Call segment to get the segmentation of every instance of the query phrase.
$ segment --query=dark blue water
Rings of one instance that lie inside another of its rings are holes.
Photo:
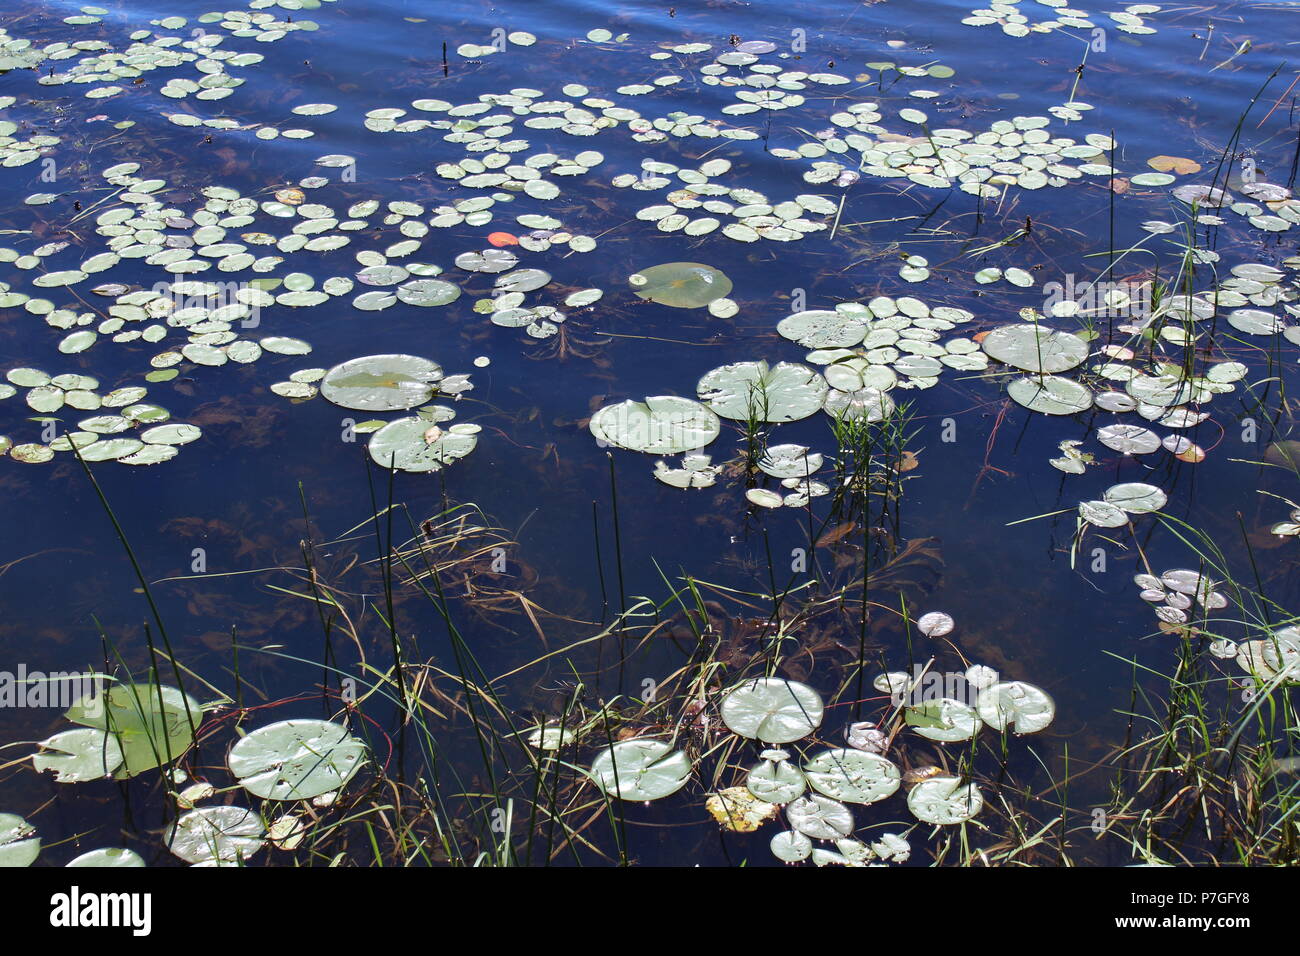
[[[444,266],[526,212],[548,213],[601,242],[592,254],[522,253],[524,264],[551,271],[556,289],[605,288],[596,307],[570,310],[563,337],[539,344],[472,311],[491,283],[476,275],[451,307],[357,312],[346,296],[314,309],[268,308],[258,333],[302,337],[314,351],[210,369],[182,363],[180,378],[150,387],[149,398],[205,431],[174,460],[148,469],[101,463],[93,469],[153,588],[179,659],[198,678],[233,695],[232,627],[241,645],[319,660],[323,638],[312,605],[271,586],[301,591],[300,569],[304,537],[331,543],[388,499],[387,477],[366,463],[363,440],[341,441],[348,412],[320,399],[294,404],[267,390],[296,370],[391,350],[427,356],[474,379],[456,418],[483,426],[477,451],[439,476],[398,475],[392,491],[416,522],[453,503],[472,502],[513,541],[507,571],[486,586],[522,590],[542,609],[546,646],[510,597],[486,614],[458,601],[459,623],[488,675],[501,673],[597,631],[619,606],[609,462],[583,425],[594,409],[632,396],[688,394],[707,370],[738,360],[801,361],[803,349],[774,333],[798,289],[815,309],[843,300],[908,294],[975,313],[969,333],[1013,321],[1021,307],[1042,308],[1044,282],[1100,275],[1111,236],[1120,250],[1146,236],[1139,224],[1182,209],[1161,187],[1111,195],[1106,177],[1087,177],[1062,188],[1011,192],[1001,204],[868,175],[848,191],[839,229],[789,244],[659,234],[633,215],[663,194],[614,189],[608,181],[652,158],[688,166],[716,156],[733,160],[731,180],[780,198],[813,188],[757,141],[687,138],[638,144],[623,126],[586,139],[516,125],[527,152],[599,150],[606,160],[586,177],[557,177],[564,194],[551,204],[518,197],[485,226],[433,230],[415,258]],[[408,3],[343,0],[306,11],[267,11],[320,25],[269,44],[229,37],[220,48],[264,54],[228,99],[173,101],[157,93],[171,71],[150,71],[118,97],[89,101],[80,86],[40,86],[31,70],[0,75],[0,94],[18,99],[3,115],[58,138],[56,187],[40,180],[40,163],[0,171],[1,244],[23,251],[60,237],[73,243],[47,267],[74,268],[82,242],[98,242],[87,220],[61,233],[74,211],[103,197],[100,169],[127,160],[168,183],[167,201],[182,204],[210,184],[256,194],[320,174],[333,180],[308,198],[340,208],[367,198],[437,206],[471,194],[433,171],[463,154],[434,131],[376,134],[361,124],[371,111],[429,97],[461,103],[523,85],[556,97],[572,81],[652,118],[677,110],[717,117],[733,90],[697,82],[709,54],[647,60],[658,48],[698,40],[724,49],[731,35],[797,48],[797,68],[856,77],[873,61],[952,66],[955,77],[809,88],[803,109],[773,114],[769,145],[795,148],[852,101],[876,101],[893,129],[898,108],[924,108],[935,126],[983,130],[996,119],[1039,114],[1071,97],[1096,106],[1064,135],[1113,134],[1120,176],[1137,175],[1156,154],[1196,158],[1207,182],[1250,100],[1294,48],[1294,5],[1230,3],[1149,15],[1155,36],[1126,36],[1099,10],[1104,50],[1083,28],[1019,38],[961,24],[963,3]],[[1242,576],[1250,574],[1245,541],[1268,545],[1260,575],[1279,604],[1296,601],[1295,542],[1266,535],[1287,509],[1258,490],[1295,497],[1295,477],[1249,464],[1290,427],[1286,404],[1274,423],[1239,392],[1215,399],[1214,417],[1191,436],[1212,452],[1195,467],[1160,455],[1125,460],[1091,443],[1106,465],[1069,479],[1046,465],[1063,438],[1085,439],[1109,414],[1048,419],[1006,402],[998,382],[949,371],[934,389],[909,391],[918,464],[890,516],[889,554],[924,541],[928,557],[902,576],[911,609],[952,613],[962,654],[1050,691],[1059,715],[1047,733],[1018,742],[1014,768],[1029,789],[1043,791],[1070,769],[1104,761],[1124,737],[1133,663],[1167,673],[1174,637],[1158,634],[1130,579],[1141,569],[1191,566],[1187,545],[1147,521],[1108,540],[1094,533],[1072,567],[1073,507],[1117,481],[1151,481],[1170,493],[1166,514],[1207,530]],[[148,608],[103,508],[77,462],[65,453],[46,465],[0,461],[4,522],[0,663],[55,670],[104,667],[105,641],[143,672]],[[662,602],[679,574],[765,595],[769,552],[779,568],[808,540],[809,517],[801,508],[749,515],[737,483],[686,494],[653,481],[650,456],[614,451],[624,592]],[[27,815],[52,845],[41,861],[54,866],[97,845],[132,845],[158,864],[156,786],[66,788],[14,766],[0,771],[0,810]],[[660,863],[767,862],[766,837],[715,837],[698,787],[652,808],[633,808],[631,856]],[[81,355],[58,354],[59,333],[21,309],[0,309],[3,365],[95,375],[106,389],[137,381],[160,346],[100,342]],[[162,15],[190,18],[170,35],[191,36],[204,4],[114,4],[99,26],[64,26],[78,5],[15,6],[0,24],[39,45],[71,37],[116,43]],[[740,313],[729,320],[637,302],[625,282],[639,267],[681,259],[707,262],[731,276]],[[1242,125],[1236,148],[1272,182],[1286,183],[1297,144],[1293,65],[1281,68]],[[655,642],[619,668],[589,647],[571,655],[596,702],[681,665],[682,648]],[[239,661],[246,694],[270,702],[318,689],[320,669],[249,650]],[[503,683],[500,691],[521,714],[552,713],[572,672],[554,661]],[[1268,234],[1230,222],[1214,239],[1226,265],[1295,255],[1295,232]],[[399,626],[421,656],[454,670],[444,626],[431,606],[405,594]],[[314,130],[312,139],[259,141],[252,132],[178,128],[161,114],[191,107],[200,115]],[[0,710],[0,742],[40,740],[66,725],[57,710]],[[1254,379],[1276,376],[1267,407],[1295,382],[1296,346],[1282,341],[1274,357],[1238,348]],[[398,238],[390,228],[380,240],[285,264],[318,277],[354,274],[356,248],[380,248]],[[371,526],[320,549],[334,571],[375,556]],[[490,44],[495,30],[533,32],[539,42],[471,62],[455,52],[462,43]],[[984,264],[1033,269],[1038,287],[974,286],[970,275]],[[18,395],[0,403],[0,433],[31,442],[40,429]],[[828,422],[821,416],[781,427],[777,440],[833,449]],[[892,666],[907,666],[901,628],[883,612],[871,643]],[[374,605],[360,613],[364,652],[383,668],[389,640]],[[445,747],[473,778],[476,754],[464,723],[449,722]],[[898,279],[898,248],[929,258],[934,276],[913,287]],[[797,675],[830,693],[844,674],[832,653]],[[618,97],[614,88],[671,73],[685,81],[644,96]],[[1099,776],[1071,793],[1081,822],[1106,789]],[[1024,225],[1031,235],[976,262],[965,254]],[[125,263],[98,280],[151,285],[160,274]],[[356,156],[354,182],[312,162],[332,152]],[[359,567],[344,587],[382,601],[376,573]],[[719,462],[740,446],[732,428],[709,450]],[[618,45],[582,41],[596,27],[631,36]],[[329,116],[293,116],[303,103],[337,103]],[[49,206],[25,207],[24,196],[56,190],[61,198]],[[870,816],[871,824],[907,817],[900,803]],[[1119,274],[1153,267],[1152,257],[1132,257]],[[1241,417],[1257,420],[1253,443],[1242,441]],[[1123,850],[1101,847],[1097,860],[1123,862]],[[1105,571],[1091,571],[1093,546],[1105,550]],[[883,587],[876,599],[896,608],[900,592]],[[1048,19],[1050,7],[1023,4],[1031,19]],[[206,573],[193,574],[194,548],[204,549]],[[1157,260],[1166,275],[1177,265],[1171,248]],[[764,131],[762,114],[731,120]],[[923,102],[906,95],[916,87],[939,92]],[[0,281],[26,282],[0,263]],[[1248,38],[1250,50],[1217,69]],[[221,763],[219,740],[203,764]]]

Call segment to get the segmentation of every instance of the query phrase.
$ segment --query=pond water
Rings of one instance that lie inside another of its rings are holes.
[[[136,749],[112,780],[65,754],[66,783],[32,766],[37,743],[71,728],[64,701],[0,700],[0,808],[36,828],[43,867],[104,847],[131,849],[152,867],[183,864],[166,846],[179,813],[229,806],[301,831],[284,846],[244,845],[254,865],[374,865],[368,823],[391,862],[773,865],[811,839],[815,862],[1106,864],[1294,861],[1291,678],[1300,656],[1296,405],[1300,202],[1290,199],[1300,150],[1294,3],[999,5],[977,11],[957,2],[482,3],[279,0],[221,11],[179,0],[164,4],[11,3],[0,17],[0,355],[5,376],[0,663],[12,689],[23,673],[78,672],[183,688],[200,708],[167,777]],[[265,800],[226,757],[239,736],[287,719],[332,721],[367,744],[333,804],[308,791],[301,741],[257,740],[302,800]],[[759,826],[713,818],[706,798],[744,783],[780,720],[802,732],[784,746],[820,795]],[[647,738],[683,755],[644,766],[618,741]],[[883,673],[921,675],[912,698],[892,701]],[[189,852],[189,862],[236,859],[215,837]],[[857,723],[882,731],[889,771],[865,762],[874,745]],[[530,747],[528,734],[564,724],[563,748]],[[1174,796],[1194,776],[1214,814]],[[786,680],[808,686],[825,715],[811,716]],[[1244,786],[1269,810],[1254,816],[1233,801]],[[679,395],[654,415],[632,402]],[[984,807],[953,795],[973,781]]]

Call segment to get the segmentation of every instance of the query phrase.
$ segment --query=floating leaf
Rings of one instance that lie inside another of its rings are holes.
[[[311,719],[292,719],[274,723],[251,732],[235,743],[228,756],[228,766],[244,788],[263,799],[280,800],[309,799],[340,788],[355,774],[365,760],[366,746],[341,726],[327,721]]]
[[[214,806],[192,810],[182,815],[172,826],[166,836],[167,846],[174,855],[195,865],[216,866],[237,866],[257,852],[264,844],[265,828],[260,817],[250,810],[234,806]]]
[[[758,739],[768,743],[787,743],[802,739],[820,726],[824,710],[821,698],[816,691],[804,684],[773,677],[748,680],[728,690],[719,708],[722,720],[730,730],[743,737]]]
[[[691,769],[690,759],[681,751],[673,750],[666,742],[645,738],[633,738],[615,743],[600,752],[591,765],[590,775],[607,794],[623,799],[649,801],[668,796],[678,791],[688,782]]]
[[[721,417],[744,421],[750,419],[769,422],[787,422],[809,417],[821,408],[828,388],[825,378],[819,373],[801,364],[781,362],[771,368],[764,362],[740,362],[714,369],[703,376],[696,387],[699,398]]]
[[[638,296],[673,308],[699,308],[728,295],[733,287],[731,280],[722,272],[705,264],[690,262],[672,262],[649,267],[629,276],[629,285]]]
[[[433,394],[435,385],[443,378],[443,369],[436,363],[416,356],[401,354],[379,354],[348,360],[328,370],[320,385],[321,394],[328,400],[345,408],[369,411],[388,411],[409,409],[428,401]]]
[[[627,449],[655,454],[673,454],[702,448],[717,438],[721,427],[718,415],[697,401],[675,396],[652,396],[641,402],[630,400],[603,407],[592,416],[589,427],[596,440]]]

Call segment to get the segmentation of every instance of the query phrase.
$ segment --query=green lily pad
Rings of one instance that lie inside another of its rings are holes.
[[[129,849],[120,848],[104,848],[83,853],[67,863],[65,867],[122,868],[139,868],[147,866],[145,862],[137,853]]]
[[[1014,367],[1033,372],[1054,374],[1076,367],[1086,359],[1089,351],[1087,343],[1076,335],[1031,324],[1019,324],[1000,327],[990,332],[982,342],[983,349],[992,358]]]
[[[806,761],[803,767],[804,774],[812,788],[833,799],[849,803],[869,804],[886,798],[894,793],[900,785],[901,775],[894,763],[879,755],[855,749],[839,748],[822,752]]]
[[[970,819],[983,808],[983,795],[974,784],[962,784],[959,777],[940,775],[921,781],[909,792],[907,800],[909,809],[916,818],[924,822],[943,825],[960,823]]]
[[[1003,731],[1012,725],[1017,736],[1042,731],[1051,723],[1055,715],[1055,706],[1051,697],[1044,691],[1034,685],[1019,681],[995,683],[980,692],[977,702],[980,718],[996,731]]]
[[[690,262],[672,262],[649,267],[629,276],[629,286],[641,298],[675,308],[698,308],[707,306],[710,302],[728,295],[733,287],[731,280],[722,272],[705,264]]]
[[[394,467],[398,470],[418,473],[438,471],[450,464],[470,454],[476,446],[479,426],[471,424],[456,424],[445,429],[419,416],[395,419],[373,434],[368,447],[371,458],[383,468]]]
[[[112,775],[123,763],[123,756],[116,737],[99,729],[84,727],[60,732],[41,742],[42,751],[32,756],[33,767],[37,772],[54,771],[56,781],[62,783],[75,783],[101,779]]]
[[[429,360],[407,354],[380,354],[351,359],[336,366],[327,372],[320,385],[321,394],[334,404],[351,409],[370,411],[391,411],[408,409],[424,403],[432,397],[435,385],[444,377],[441,366]]]
[[[787,743],[799,740],[811,733],[821,724],[825,708],[820,696],[814,689],[804,684],[773,677],[746,680],[727,691],[720,705],[720,714],[725,725],[736,734],[768,743]]]
[[[718,416],[706,406],[696,401],[676,396],[652,396],[641,402],[630,400],[603,407],[593,415],[589,425],[590,430],[597,439],[621,448],[655,454],[673,454],[702,448],[717,438],[721,427]]]
[[[691,770],[690,760],[682,751],[673,750],[666,742],[645,738],[633,738],[618,742],[602,750],[592,762],[590,775],[606,794],[617,798],[641,801],[649,801],[668,796],[678,791],[688,782]]]
[[[35,830],[22,818],[14,814],[0,813],[0,868],[10,867],[15,868],[30,866],[38,857],[41,845],[41,839],[35,836]]]
[[[739,362],[714,369],[703,376],[696,387],[699,398],[721,417],[745,421],[751,418],[768,422],[785,422],[806,418],[819,411],[828,390],[827,382],[821,374],[801,364],[781,362],[771,368],[764,362]]]
[[[292,800],[309,799],[340,788],[355,774],[365,760],[366,745],[341,726],[327,721],[311,719],[292,719],[275,723],[251,732],[232,747],[227,765],[243,787],[259,797],[272,800]]]
[[[211,806],[193,810],[182,815],[169,829],[165,842],[172,853],[182,859],[195,865],[216,866],[234,866],[249,858],[264,845],[265,828],[260,817],[249,809],[233,806]]]
[[[119,779],[132,777],[180,757],[192,745],[202,714],[199,704],[174,687],[148,684],[115,684],[105,693],[99,690],[79,700],[64,714],[72,722],[104,731],[117,741],[123,760],[113,776]]]

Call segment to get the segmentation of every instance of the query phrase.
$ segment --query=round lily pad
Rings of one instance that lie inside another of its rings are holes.
[[[811,733],[821,724],[824,708],[820,695],[805,684],[774,677],[749,679],[730,689],[720,704],[721,718],[728,728],[742,737],[753,738],[769,743],[788,743],[801,739]]]
[[[1044,691],[1034,685],[1018,681],[993,684],[980,692],[977,703],[980,718],[994,730],[1003,731],[1009,726],[1014,726],[1014,732],[1018,735],[1033,733],[1043,730],[1051,723],[1055,714],[1055,706],[1051,697]]]
[[[899,788],[901,777],[898,768],[889,760],[879,755],[855,749],[839,748],[822,752],[805,762],[803,769],[810,786],[822,794],[843,802],[866,804],[879,801],[893,794]]]
[[[705,264],[690,262],[672,262],[649,267],[629,276],[629,287],[641,298],[675,308],[699,308],[728,295],[733,287],[731,280],[722,272]]]
[[[388,411],[409,409],[430,400],[436,384],[444,377],[441,366],[429,360],[407,354],[380,354],[351,359],[336,366],[327,372],[320,385],[321,394],[330,401],[345,408],[369,411]]]
[[[124,868],[138,868],[147,866],[145,862],[137,853],[129,849],[119,848],[104,848],[83,853],[67,863],[65,867]]]
[[[235,743],[228,756],[228,766],[244,788],[265,799],[278,800],[309,799],[340,788],[357,772],[365,758],[366,746],[344,727],[328,721],[313,719],[289,719],[257,729]]]
[[[0,813],[0,868],[17,868],[30,866],[38,857],[41,845],[41,839],[35,836],[35,829],[22,818],[14,814]]]
[[[634,738],[618,742],[602,750],[592,762],[590,775],[604,791],[611,796],[629,800],[648,801],[668,796],[680,790],[688,781],[691,769],[690,759],[682,752],[674,750],[666,742],[645,738]]]
[[[195,865],[220,866],[234,866],[249,858],[264,845],[265,828],[260,817],[249,809],[233,806],[211,806],[192,810],[182,815],[171,827],[166,838],[167,846],[174,855]]]
[[[1077,366],[1085,360],[1089,350],[1086,342],[1073,334],[1032,324],[1014,324],[994,329],[983,340],[982,347],[989,356],[1004,363],[1027,371],[1052,374],[1068,370]]]
[[[907,800],[909,809],[916,818],[924,822],[936,824],[954,824],[963,822],[973,817],[983,808],[983,798],[981,792],[974,784],[963,784],[957,776],[938,775],[920,782],[909,792]]]
[[[717,414],[699,402],[676,396],[652,396],[641,402],[630,400],[603,407],[593,415],[589,425],[590,431],[599,440],[621,448],[655,454],[671,454],[703,448],[718,437],[721,427]]]
[[[368,448],[372,460],[385,469],[393,467],[401,471],[420,473],[437,471],[471,453],[476,446],[479,426],[471,424],[457,424],[444,428],[422,417],[413,416],[396,419],[378,430],[372,435]]]
[[[83,727],[57,733],[40,744],[42,751],[32,756],[33,767],[38,772],[53,770],[56,782],[75,783],[101,779],[112,775],[122,764],[123,756],[116,737],[99,729]]]
[[[752,419],[769,422],[787,422],[809,417],[821,408],[828,389],[827,381],[820,373],[801,364],[781,362],[771,367],[762,361],[734,363],[714,369],[703,376],[696,387],[699,398],[720,416],[741,421]]]

